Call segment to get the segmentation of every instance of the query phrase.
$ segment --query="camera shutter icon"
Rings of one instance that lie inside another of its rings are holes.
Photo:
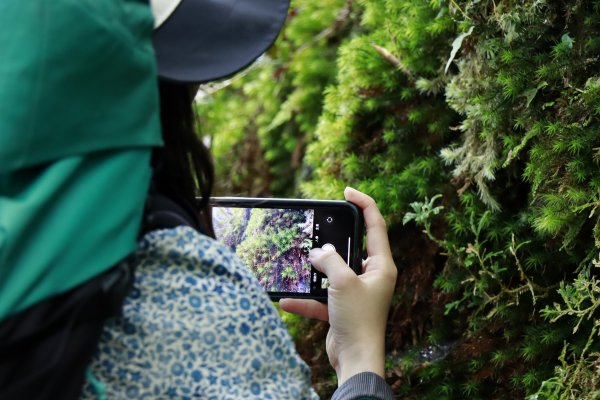
[[[327,243],[322,246],[322,248],[323,250],[328,251],[336,251],[335,247],[334,245],[330,243]]]

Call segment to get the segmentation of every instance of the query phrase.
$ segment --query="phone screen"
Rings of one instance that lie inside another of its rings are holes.
[[[263,199],[260,203],[246,206],[214,203],[212,211],[213,224],[217,239],[232,249],[236,254],[251,270],[265,290],[274,298],[280,298],[292,294],[300,297],[325,298],[328,285],[328,279],[313,267],[308,258],[309,249],[317,247],[336,252],[351,266],[355,263],[357,245],[363,244],[354,242],[362,239],[357,232],[356,211],[345,202],[322,202],[311,201],[312,205],[286,204],[284,200],[276,207]]]

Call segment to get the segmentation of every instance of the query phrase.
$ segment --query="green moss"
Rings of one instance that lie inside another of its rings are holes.
[[[203,135],[212,137],[220,194],[341,198],[344,186],[350,185],[373,195],[388,223],[392,249],[401,271],[388,329],[388,379],[403,398],[482,398],[591,399],[599,397],[600,384],[593,372],[600,352],[597,322],[600,312],[596,307],[582,317],[578,313],[596,303],[597,268],[592,268],[600,250],[600,9],[599,2],[534,0],[514,1],[464,0],[416,2],[408,0],[296,0],[284,33],[258,66],[207,97],[199,107]],[[395,355],[452,343],[444,360],[424,362]],[[310,358],[315,369],[327,362],[322,341]],[[290,328],[294,331],[317,329],[307,324]],[[323,388],[329,385],[328,374],[323,372]],[[306,345],[301,334],[297,343]]]

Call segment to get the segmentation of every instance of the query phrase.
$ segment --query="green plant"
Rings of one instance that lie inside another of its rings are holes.
[[[581,271],[571,285],[562,283],[558,291],[563,301],[543,310],[543,314],[553,323],[561,319],[569,319],[574,320],[573,335],[581,329],[585,330],[587,337],[582,348],[571,346],[566,342],[559,358],[561,364],[556,367],[555,376],[541,383],[538,391],[529,400],[554,399],[577,399],[590,400],[600,398],[600,280],[595,273],[600,269],[600,257],[592,262],[592,264]]]
[[[428,1],[393,0],[295,0],[287,28],[258,67],[207,96],[199,108],[203,134],[212,138],[222,193],[339,198],[348,184],[373,196],[388,224],[391,247],[400,272],[389,320],[387,378],[402,398],[531,398],[542,399],[598,398],[598,354],[597,267],[591,267],[600,247],[600,3],[587,0],[534,0],[512,1],[474,0]],[[297,338],[298,346],[322,379],[316,383],[323,398],[332,394],[323,340],[325,336],[321,325],[306,325],[307,334]],[[422,360],[419,355],[433,346],[445,349],[439,357]],[[278,237],[278,249],[285,249],[289,240]]]

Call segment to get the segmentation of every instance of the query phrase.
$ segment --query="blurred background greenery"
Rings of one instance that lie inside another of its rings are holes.
[[[212,150],[216,163],[217,195],[296,197],[340,199],[345,186],[350,185],[375,197],[386,219],[399,277],[388,326],[386,378],[400,399],[600,399],[600,1],[554,0],[293,0],[287,24],[276,43],[252,68],[225,81],[203,86],[198,96],[199,131]],[[313,369],[313,383],[323,398],[329,397],[337,385],[324,348],[327,325],[284,314],[301,355]]]

